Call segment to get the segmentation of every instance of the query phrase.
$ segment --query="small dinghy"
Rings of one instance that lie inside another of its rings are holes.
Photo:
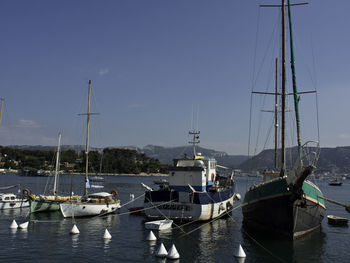
[[[328,224],[335,225],[346,225],[348,224],[348,220],[347,218],[331,215],[329,215],[327,216],[328,220]]]
[[[146,229],[155,230],[163,230],[171,228],[171,226],[173,222],[173,220],[169,220],[165,219],[164,220],[160,220],[147,222],[145,223],[145,227]]]

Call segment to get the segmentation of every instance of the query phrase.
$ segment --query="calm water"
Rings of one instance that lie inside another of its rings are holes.
[[[0,262],[22,262],[30,260],[30,262],[239,262],[233,255],[235,249],[240,243],[247,255],[245,262],[349,262],[350,254],[350,231],[348,227],[333,227],[328,225],[326,218],[323,222],[321,230],[293,242],[277,240],[267,237],[263,237],[248,233],[241,229],[242,214],[240,208],[234,210],[231,217],[220,219],[211,223],[195,224],[186,226],[182,229],[186,232],[199,228],[190,234],[186,235],[178,229],[156,233],[158,240],[152,244],[145,240],[148,233],[144,228],[143,223],[144,218],[139,216],[123,215],[129,205],[121,208],[120,215],[116,214],[101,217],[76,219],[76,223],[80,231],[79,235],[71,236],[69,233],[72,227],[72,219],[64,219],[59,213],[48,213],[28,216],[29,209],[0,211]],[[153,180],[160,178],[151,177],[105,177],[105,190],[109,191],[114,189],[118,190],[122,204],[128,203],[130,193],[134,194],[136,198],[144,193],[141,182],[154,187]],[[32,189],[33,193],[39,194],[43,192],[47,181],[46,177],[22,177],[15,175],[0,175],[0,186],[20,183],[22,188]],[[350,180],[346,180],[341,187],[328,186],[327,181],[316,181],[326,197],[345,203],[350,203]],[[174,242],[181,257],[178,261],[159,259],[154,255],[159,243],[163,242],[167,250]],[[350,218],[350,214],[346,212],[344,208],[328,203],[326,214],[332,214]],[[255,178],[236,178],[238,190],[243,197],[247,186],[252,184]],[[20,223],[31,220],[27,230],[10,230],[9,227],[13,219]],[[73,181],[74,193],[81,193],[82,176],[74,176]],[[69,189],[71,176],[66,175],[61,177],[60,184],[61,189]],[[105,242],[103,235],[107,227],[113,238]],[[142,206],[143,199],[139,198],[131,206]]]

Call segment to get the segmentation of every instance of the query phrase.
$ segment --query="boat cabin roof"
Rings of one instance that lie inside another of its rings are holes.
[[[112,196],[112,194],[105,192],[100,192],[96,193],[93,193],[88,195],[88,197],[92,198],[96,197],[94,198],[103,198],[107,197]]]
[[[16,197],[16,195],[12,193],[0,193],[0,197]]]

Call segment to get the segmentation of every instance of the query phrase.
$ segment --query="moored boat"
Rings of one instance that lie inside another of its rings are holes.
[[[83,217],[99,215],[111,213],[115,212],[116,210],[120,208],[120,201],[116,199],[116,195],[112,193],[101,192],[97,193],[89,194],[87,198],[82,200],[78,199],[74,200],[75,199],[60,204],[60,209],[62,214],[65,218],[70,217]]]
[[[282,119],[281,132],[281,167],[278,178],[272,179],[256,185],[254,185],[247,190],[242,204],[243,220],[244,227],[284,236],[290,239],[294,239],[319,228],[326,208],[324,203],[322,191],[314,184],[306,179],[313,171],[316,166],[319,155],[319,146],[318,142],[308,142],[303,145],[301,143],[299,109],[299,94],[296,85],[293,45],[292,40],[292,29],[289,0],[287,6],[284,0],[282,0],[281,8],[282,10],[282,93],[273,93],[280,95],[282,103],[281,108]],[[285,129],[286,96],[285,41],[285,9],[288,6],[289,22],[291,61],[293,88],[294,105],[297,135],[297,157],[293,168],[286,170]]]
[[[145,228],[151,230],[165,230],[171,228],[171,226],[173,222],[173,220],[163,219],[164,220],[159,220],[147,222],[145,222]]]
[[[86,140],[85,159],[85,175],[84,190],[84,194],[81,199],[73,199],[68,201],[64,203],[60,203],[60,209],[64,217],[83,217],[99,215],[112,213],[121,207],[120,204],[120,200],[117,199],[117,191],[114,190],[110,193],[104,192],[94,193],[88,194],[89,178],[88,180],[89,143],[89,137],[90,110],[91,83],[91,80],[89,80],[88,103],[88,109],[86,114],[87,118]]]
[[[341,186],[342,184],[342,182],[336,179],[333,180],[328,183],[330,186]]]
[[[348,224],[348,219],[346,218],[332,215],[328,215],[327,217],[328,221],[328,224],[334,225],[343,226]]]
[[[53,187],[52,192],[53,195],[29,195],[30,211],[31,213],[42,212],[48,212],[57,211],[60,209],[59,204],[67,201],[73,198],[74,200],[82,198],[79,196],[66,196],[58,195],[58,183],[59,169],[60,149],[61,133],[59,133],[58,136],[58,142],[56,156],[56,163],[54,177],[54,183]]]
[[[12,193],[0,193],[0,210],[6,209],[10,209],[19,208],[29,207],[29,202],[27,197],[25,196],[19,197]]]
[[[193,138],[192,145],[193,143],[194,154],[193,158],[174,159],[174,166],[169,168],[169,173],[168,182],[164,182],[164,184],[160,184],[158,190],[154,190],[144,185],[146,189],[144,202],[145,212],[146,216],[151,219],[169,219],[182,221],[209,220],[224,215],[232,210],[235,196],[235,184],[232,174],[226,176],[222,176],[217,173],[217,164],[215,159],[202,156],[195,151],[195,146],[198,142],[199,132],[192,131]]]

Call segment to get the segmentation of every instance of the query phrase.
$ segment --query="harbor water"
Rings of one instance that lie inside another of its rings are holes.
[[[350,232],[349,227],[335,227],[327,224],[327,217],[323,220],[321,229],[294,241],[288,241],[267,235],[260,235],[242,230],[242,214],[239,201],[236,201],[232,215],[209,222],[189,224],[179,228],[154,232],[157,238],[155,242],[145,241],[149,231],[144,228],[145,217],[128,214],[128,207],[142,206],[144,189],[141,182],[154,188],[158,187],[152,181],[163,179],[159,177],[121,176],[105,176],[104,181],[105,191],[117,190],[122,204],[121,210],[117,213],[101,217],[66,219],[59,212],[29,214],[29,208],[0,211],[0,262],[133,262],[257,262],[349,262],[350,254]],[[47,177],[24,177],[13,174],[0,175],[0,186],[20,184],[22,188],[30,189],[34,194],[42,194],[47,184]],[[350,180],[344,180],[342,186],[329,186],[326,180],[316,180],[315,182],[321,189],[326,197],[346,204],[350,204]],[[59,190],[69,191],[72,185],[74,194],[82,194],[83,176],[62,175],[59,182]],[[180,260],[161,259],[155,256],[156,250],[162,241],[167,251],[174,243],[180,255]],[[260,179],[255,177],[236,177],[237,190],[243,197],[247,188]],[[326,216],[330,214],[350,218],[350,214],[342,207],[327,202]],[[29,220],[28,229],[24,230],[17,229],[13,230],[8,228],[14,218],[19,224]],[[234,253],[240,243],[247,255],[245,259],[238,259],[234,257]],[[80,231],[79,235],[69,235],[74,222]],[[112,236],[111,240],[102,238],[106,228]],[[130,200],[130,194],[134,195],[134,202],[127,204]]]

